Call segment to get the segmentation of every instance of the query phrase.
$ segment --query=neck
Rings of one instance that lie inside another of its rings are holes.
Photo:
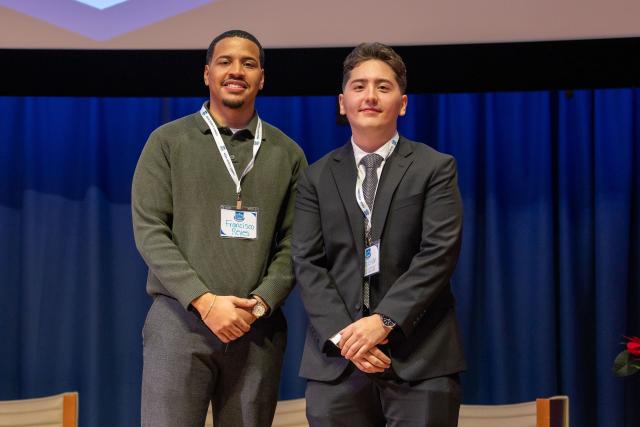
[[[385,131],[375,130],[359,130],[352,128],[352,134],[354,143],[365,152],[372,153],[376,151],[391,139],[396,134],[396,129],[384,130]]]
[[[254,107],[253,103],[236,109],[228,107],[221,103],[211,99],[210,101],[208,110],[219,126],[237,129],[245,128],[252,119],[254,112]]]

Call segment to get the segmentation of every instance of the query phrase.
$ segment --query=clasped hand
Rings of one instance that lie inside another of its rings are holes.
[[[252,308],[256,303],[256,299],[248,299],[231,296],[226,296],[216,295],[212,306],[210,306],[211,302],[214,297],[210,292],[194,300],[192,304],[200,313],[206,326],[224,343],[228,343],[241,337],[249,331],[251,326],[256,319],[251,312]]]
[[[366,373],[374,373],[381,372],[390,367],[391,362],[390,358],[379,349],[377,345],[388,343],[387,339],[390,329],[385,328],[379,315],[375,314],[358,320],[340,331],[341,339],[338,346],[341,350],[341,355],[352,362],[357,368]]]

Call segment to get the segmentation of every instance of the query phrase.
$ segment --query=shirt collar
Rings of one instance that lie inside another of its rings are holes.
[[[258,119],[258,115],[255,111],[251,119],[245,128],[238,131],[235,135],[245,135],[246,133],[246,138],[253,138],[257,127]],[[226,135],[234,135],[229,127],[220,126],[214,117],[210,114],[211,117],[221,134]],[[209,128],[203,118],[198,114],[201,124],[200,128],[205,134],[211,132]],[[209,109],[209,100],[205,104],[205,108]],[[263,132],[263,139],[264,137],[264,130]]]
[[[398,140],[399,134],[396,132],[394,136],[387,141],[387,142],[377,149],[374,153],[379,154],[386,161],[386,156],[390,147],[391,142],[394,140]],[[362,158],[366,155],[371,153],[366,152],[359,147],[354,141],[352,135],[351,142],[353,149],[355,161],[357,166],[359,165]]]

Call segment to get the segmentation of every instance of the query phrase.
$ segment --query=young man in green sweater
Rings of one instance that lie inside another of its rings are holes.
[[[143,328],[142,426],[202,426],[211,400],[215,426],[270,426],[277,401],[278,385],[286,339],[286,322],[279,308],[294,284],[291,261],[291,232],[296,181],[299,173],[307,164],[302,150],[282,132],[259,119],[254,107],[255,99],[264,82],[264,51],[255,36],[235,29],[217,36],[209,46],[203,78],[211,96],[200,111],[159,127],[150,136],[139,159],[132,185],[132,213],[136,244],[149,269],[147,291],[154,299]]]

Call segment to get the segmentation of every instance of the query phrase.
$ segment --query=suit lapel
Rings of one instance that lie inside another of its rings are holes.
[[[402,178],[413,161],[412,150],[406,139],[400,137],[398,144],[393,154],[389,157],[385,163],[377,190],[374,205],[372,221],[372,235],[373,239],[379,239],[383,231],[393,195]]]
[[[334,177],[336,186],[349,220],[350,226],[360,262],[364,259],[364,224],[363,215],[357,203],[355,196],[355,190],[357,174],[353,149],[350,142],[335,153],[333,160],[334,161],[331,166],[331,170]]]

